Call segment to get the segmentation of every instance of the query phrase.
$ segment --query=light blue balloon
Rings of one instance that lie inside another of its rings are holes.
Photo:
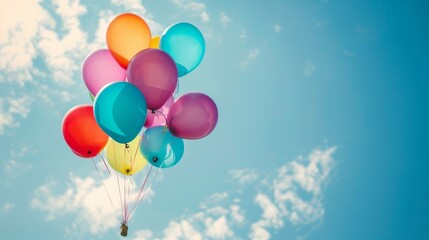
[[[145,99],[143,95],[137,87],[127,82],[114,82],[107,85],[100,90],[95,99],[94,104],[94,113],[96,121],[103,131],[118,143],[127,143],[132,141],[140,132],[146,120],[147,112],[147,107]]]
[[[140,145],[140,150],[143,156],[145,156],[149,163],[154,166],[160,168],[168,168],[173,166],[177,164],[181,159],[183,155],[184,151],[184,144],[183,139],[174,136],[163,126],[158,126],[149,128],[143,133],[143,137],[142,141]]]
[[[184,76],[195,69],[199,65],[203,58],[205,51],[205,41],[203,36],[201,32],[193,25],[189,23],[181,22],[183,23],[177,23],[167,28],[162,34],[160,38],[160,43],[159,48],[166,52],[172,57],[175,62],[178,69],[178,76],[180,77]]]

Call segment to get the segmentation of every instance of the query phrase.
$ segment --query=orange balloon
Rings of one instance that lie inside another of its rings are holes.
[[[151,33],[149,27],[145,21],[137,15],[130,13],[125,13],[119,15],[112,20],[109,25],[107,30],[106,37],[107,44],[108,48],[113,56],[116,60],[122,67],[126,69],[130,60],[139,52],[144,49],[149,48],[151,41]]]
[[[155,36],[151,39],[150,48],[160,49],[159,48],[160,36]]]

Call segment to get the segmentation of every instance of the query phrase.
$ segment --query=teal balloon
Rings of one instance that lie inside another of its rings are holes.
[[[118,143],[127,143],[132,141],[140,132],[146,120],[147,112],[147,106],[145,98],[138,88],[127,82],[114,82],[107,85],[100,90],[95,99],[94,104],[94,113],[96,121],[103,131]]]
[[[176,64],[178,71],[178,76],[180,77],[184,76],[195,69],[201,62],[204,56],[205,50],[205,41],[203,36],[201,32],[193,25],[189,23],[181,22],[170,26],[163,32],[160,38],[160,49],[168,53],[172,57]]]
[[[163,126],[157,126],[155,127],[149,128],[143,133],[143,137],[142,141],[140,145],[140,150],[142,154],[148,161],[152,165],[159,168],[168,168],[173,166],[177,164],[181,159],[183,155],[184,151],[184,143],[183,139],[174,136]]]

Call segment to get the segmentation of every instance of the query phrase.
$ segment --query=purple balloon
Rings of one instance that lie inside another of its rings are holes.
[[[123,81],[125,82],[126,70],[122,68],[112,56],[108,49],[101,49],[90,53],[84,61],[82,68],[82,76],[86,86],[93,96],[96,96],[100,89],[109,83]]]
[[[204,137],[211,133],[217,124],[218,116],[218,111],[215,102],[207,95],[200,93],[189,93],[182,96],[175,102],[170,110],[167,120],[167,125],[172,134],[177,137],[187,139],[199,139]]]
[[[148,110],[147,113],[147,118],[144,127],[148,128],[158,126],[165,126],[166,124],[166,119],[168,116],[170,110],[174,102],[174,100],[173,96],[170,96],[170,97],[160,109],[157,109],[153,114],[152,110]]]
[[[178,79],[178,73],[175,62],[173,60],[168,54],[161,50],[157,49],[145,49],[138,53],[131,60],[128,66],[127,77],[128,81],[138,87],[145,97],[148,109],[153,110],[160,109],[173,93],[176,87]]]

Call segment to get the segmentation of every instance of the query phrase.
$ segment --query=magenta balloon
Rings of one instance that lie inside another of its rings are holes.
[[[93,96],[96,96],[100,89],[109,83],[123,81],[125,81],[126,74],[126,70],[121,67],[116,61],[110,53],[108,49],[100,49],[88,55],[83,64],[82,69],[82,76],[86,86]]]
[[[145,49],[138,53],[131,60],[128,66],[127,77],[128,81],[138,87],[145,97],[148,109],[153,110],[160,109],[173,93],[176,87],[178,79],[178,73],[175,62],[173,60],[168,54],[161,50],[157,49]]]
[[[147,113],[147,118],[144,127],[148,128],[158,126],[165,126],[166,124],[166,118],[167,118],[172,105],[173,105],[174,101],[174,99],[172,95],[164,104],[161,108],[157,110],[153,113],[152,110],[148,110]]]
[[[187,139],[199,139],[204,137],[211,133],[217,124],[218,116],[218,111],[215,102],[207,95],[200,93],[189,93],[182,96],[175,102],[170,110],[167,120],[167,125],[172,134],[177,137]]]

